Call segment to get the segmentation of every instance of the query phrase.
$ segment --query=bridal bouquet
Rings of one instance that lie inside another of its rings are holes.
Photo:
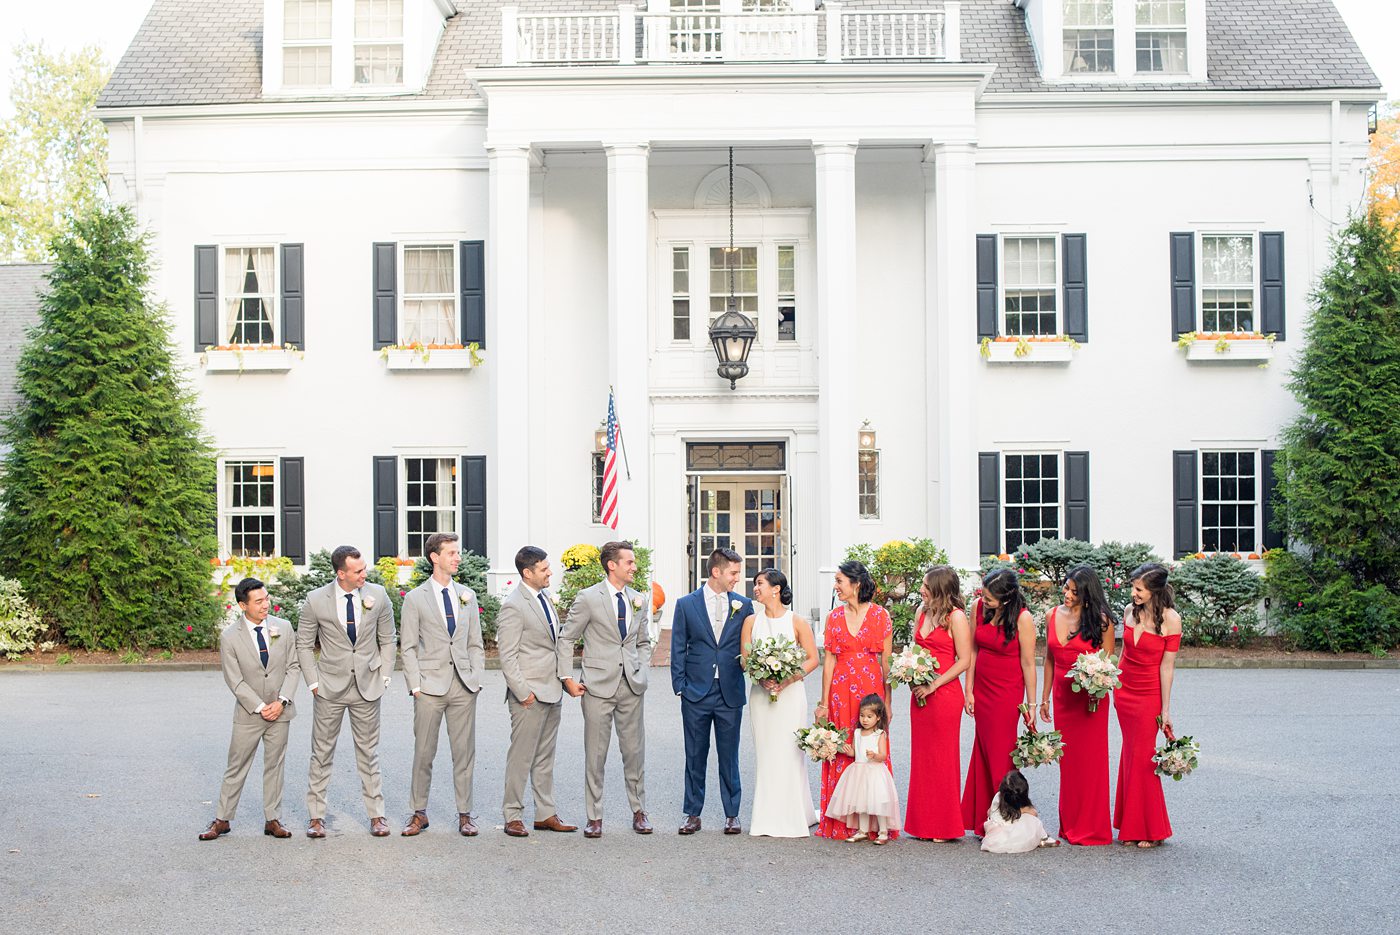
[[[1159,776],[1169,776],[1175,781],[1179,781],[1189,774],[1197,767],[1200,745],[1192,737],[1184,736],[1170,740],[1156,750],[1152,759],[1156,765],[1155,774]],[[1162,722],[1159,716],[1158,721],[1160,727]]]
[[[1071,688],[1075,693],[1083,692],[1089,695],[1088,706],[1091,712],[1096,711],[1099,700],[1107,696],[1109,692],[1121,687],[1120,675],[1121,671],[1116,664],[1117,658],[1109,655],[1105,649],[1094,653],[1081,653],[1064,677],[1071,679]]]
[[[834,760],[841,747],[847,741],[846,730],[837,729],[831,721],[818,721],[810,727],[799,729],[795,733],[799,747],[815,762],[824,762]]]
[[[1060,731],[1039,731],[1032,725],[1019,736],[1011,752],[1012,763],[1018,768],[1037,767],[1058,762],[1063,755],[1064,745]],[[1017,707],[1023,715],[1028,714],[1029,706],[1023,703]]]
[[[889,679],[890,683],[908,685],[911,689],[916,686],[932,684],[936,679],[939,667],[938,660],[925,648],[916,644],[909,644],[891,659]],[[922,708],[925,704],[927,699],[915,695],[916,703]]]
[[[780,682],[802,671],[806,656],[805,651],[791,639],[785,636],[754,640],[745,663],[745,673],[756,683],[767,681]],[[770,703],[776,702],[778,698],[777,692],[769,691]]]

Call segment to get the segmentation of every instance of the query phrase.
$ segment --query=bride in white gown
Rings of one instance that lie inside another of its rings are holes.
[[[801,672],[779,683],[765,682],[752,684],[748,705],[749,718],[754,740],[756,768],[750,836],[805,837],[818,819],[813,804],[806,758],[797,745],[794,732],[810,723],[803,679],[819,666],[813,632],[808,621],[796,615],[785,606],[793,599],[785,574],[775,569],[768,569],[757,574],[754,585],[754,613],[744,622],[741,641],[744,657],[756,640],[784,635],[798,643],[808,656]],[[777,689],[778,699],[770,702],[770,692]]]

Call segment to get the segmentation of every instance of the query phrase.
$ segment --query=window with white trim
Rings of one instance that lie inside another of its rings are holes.
[[[1005,532],[1005,552],[1015,552],[1023,543],[1031,546],[1043,538],[1059,538],[1061,527],[1061,479],[1060,456],[1058,452],[1040,453],[1008,453],[1003,455],[1003,525]]]
[[[1257,331],[1256,309],[1255,238],[1253,234],[1202,234],[1201,242],[1200,306],[1202,310],[1202,330],[1208,332]]]
[[[419,342],[425,345],[460,345],[458,324],[457,251],[456,244],[408,244],[403,247],[402,340],[407,344]]]
[[[875,449],[861,449],[858,453],[858,496],[859,518],[864,519],[879,519],[880,513],[879,490],[879,468],[880,452]]]
[[[678,341],[689,341],[691,336],[690,262],[690,249],[686,246],[673,246],[672,254],[672,339]]]
[[[777,248],[777,291],[778,325],[777,336],[779,341],[796,341],[797,306],[796,283],[796,246],[792,244],[779,244]]]
[[[288,87],[326,87],[331,85],[331,14],[332,0],[284,0],[283,45],[283,86]]]
[[[276,250],[273,246],[225,247],[223,254],[223,319],[221,332],[225,343],[236,345],[273,345],[277,343],[277,315]]]
[[[1136,0],[1135,7],[1136,41],[1136,73],[1186,74],[1187,70],[1187,25],[1186,0]]]
[[[403,27],[403,0],[355,0],[354,45],[354,82],[358,85],[399,85],[403,83],[404,32]]]
[[[426,539],[436,532],[457,532],[457,507],[459,500],[457,486],[457,457],[406,457],[403,461],[403,526],[406,538],[404,554],[415,558],[423,556]]]
[[[1018,336],[1054,335],[1059,334],[1056,309],[1058,289],[1057,238],[1053,236],[1004,236],[1002,241],[1004,274],[1003,281],[1004,334]]]
[[[1202,451],[1201,456],[1201,541],[1203,550],[1211,552],[1254,552],[1257,546],[1258,484],[1258,459],[1256,450],[1240,451]]]
[[[219,522],[220,550],[224,555],[246,557],[277,555],[277,469],[275,459],[231,459],[223,462],[220,472]]]
[[[1063,69],[1065,74],[1113,73],[1115,69],[1114,54],[1114,28],[1113,12],[1114,0],[1063,0]]]
[[[712,325],[715,320],[726,311],[730,287],[730,276],[732,271],[734,293],[738,310],[752,319],[757,318],[759,294],[758,257],[759,251],[757,246],[736,246],[732,251],[726,247],[710,247],[709,301],[710,311],[708,324]]]
[[[592,522],[596,524],[602,523],[606,452],[596,452],[591,452],[591,462]]]

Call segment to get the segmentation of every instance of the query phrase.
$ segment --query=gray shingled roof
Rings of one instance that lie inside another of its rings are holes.
[[[258,101],[261,85],[262,0],[156,0],[100,97],[98,108]],[[1290,90],[1380,87],[1379,83],[1331,0],[1207,0],[1208,90]],[[995,63],[997,69],[988,91],[1027,92],[1070,89],[1090,93],[1113,85],[1048,85],[1040,80],[1021,11],[1008,0],[962,0],[962,51],[966,61]],[[419,99],[473,99],[467,70],[499,64],[500,0],[458,0],[459,14],[448,20],[425,91],[404,96]],[[616,7],[614,0],[517,0],[522,13],[609,10]],[[932,0],[846,0],[847,8],[926,9]],[[1183,90],[1183,85],[1134,85],[1134,88]]]
[[[46,276],[54,265],[46,263],[0,263],[0,414],[8,413],[20,399],[15,387],[19,358],[26,340],[26,332],[39,321],[40,296],[47,288]]]

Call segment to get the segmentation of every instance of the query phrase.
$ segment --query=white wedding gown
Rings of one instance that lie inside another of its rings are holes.
[[[750,836],[806,837],[817,818],[813,804],[806,757],[796,744],[795,731],[810,724],[804,683],[798,681],[782,690],[776,702],[770,701],[768,692],[759,684],[752,685],[748,702],[749,720],[753,734],[756,766]],[[755,602],[752,641],[783,635],[796,641],[791,610],[775,620],[767,618],[763,607]]]

